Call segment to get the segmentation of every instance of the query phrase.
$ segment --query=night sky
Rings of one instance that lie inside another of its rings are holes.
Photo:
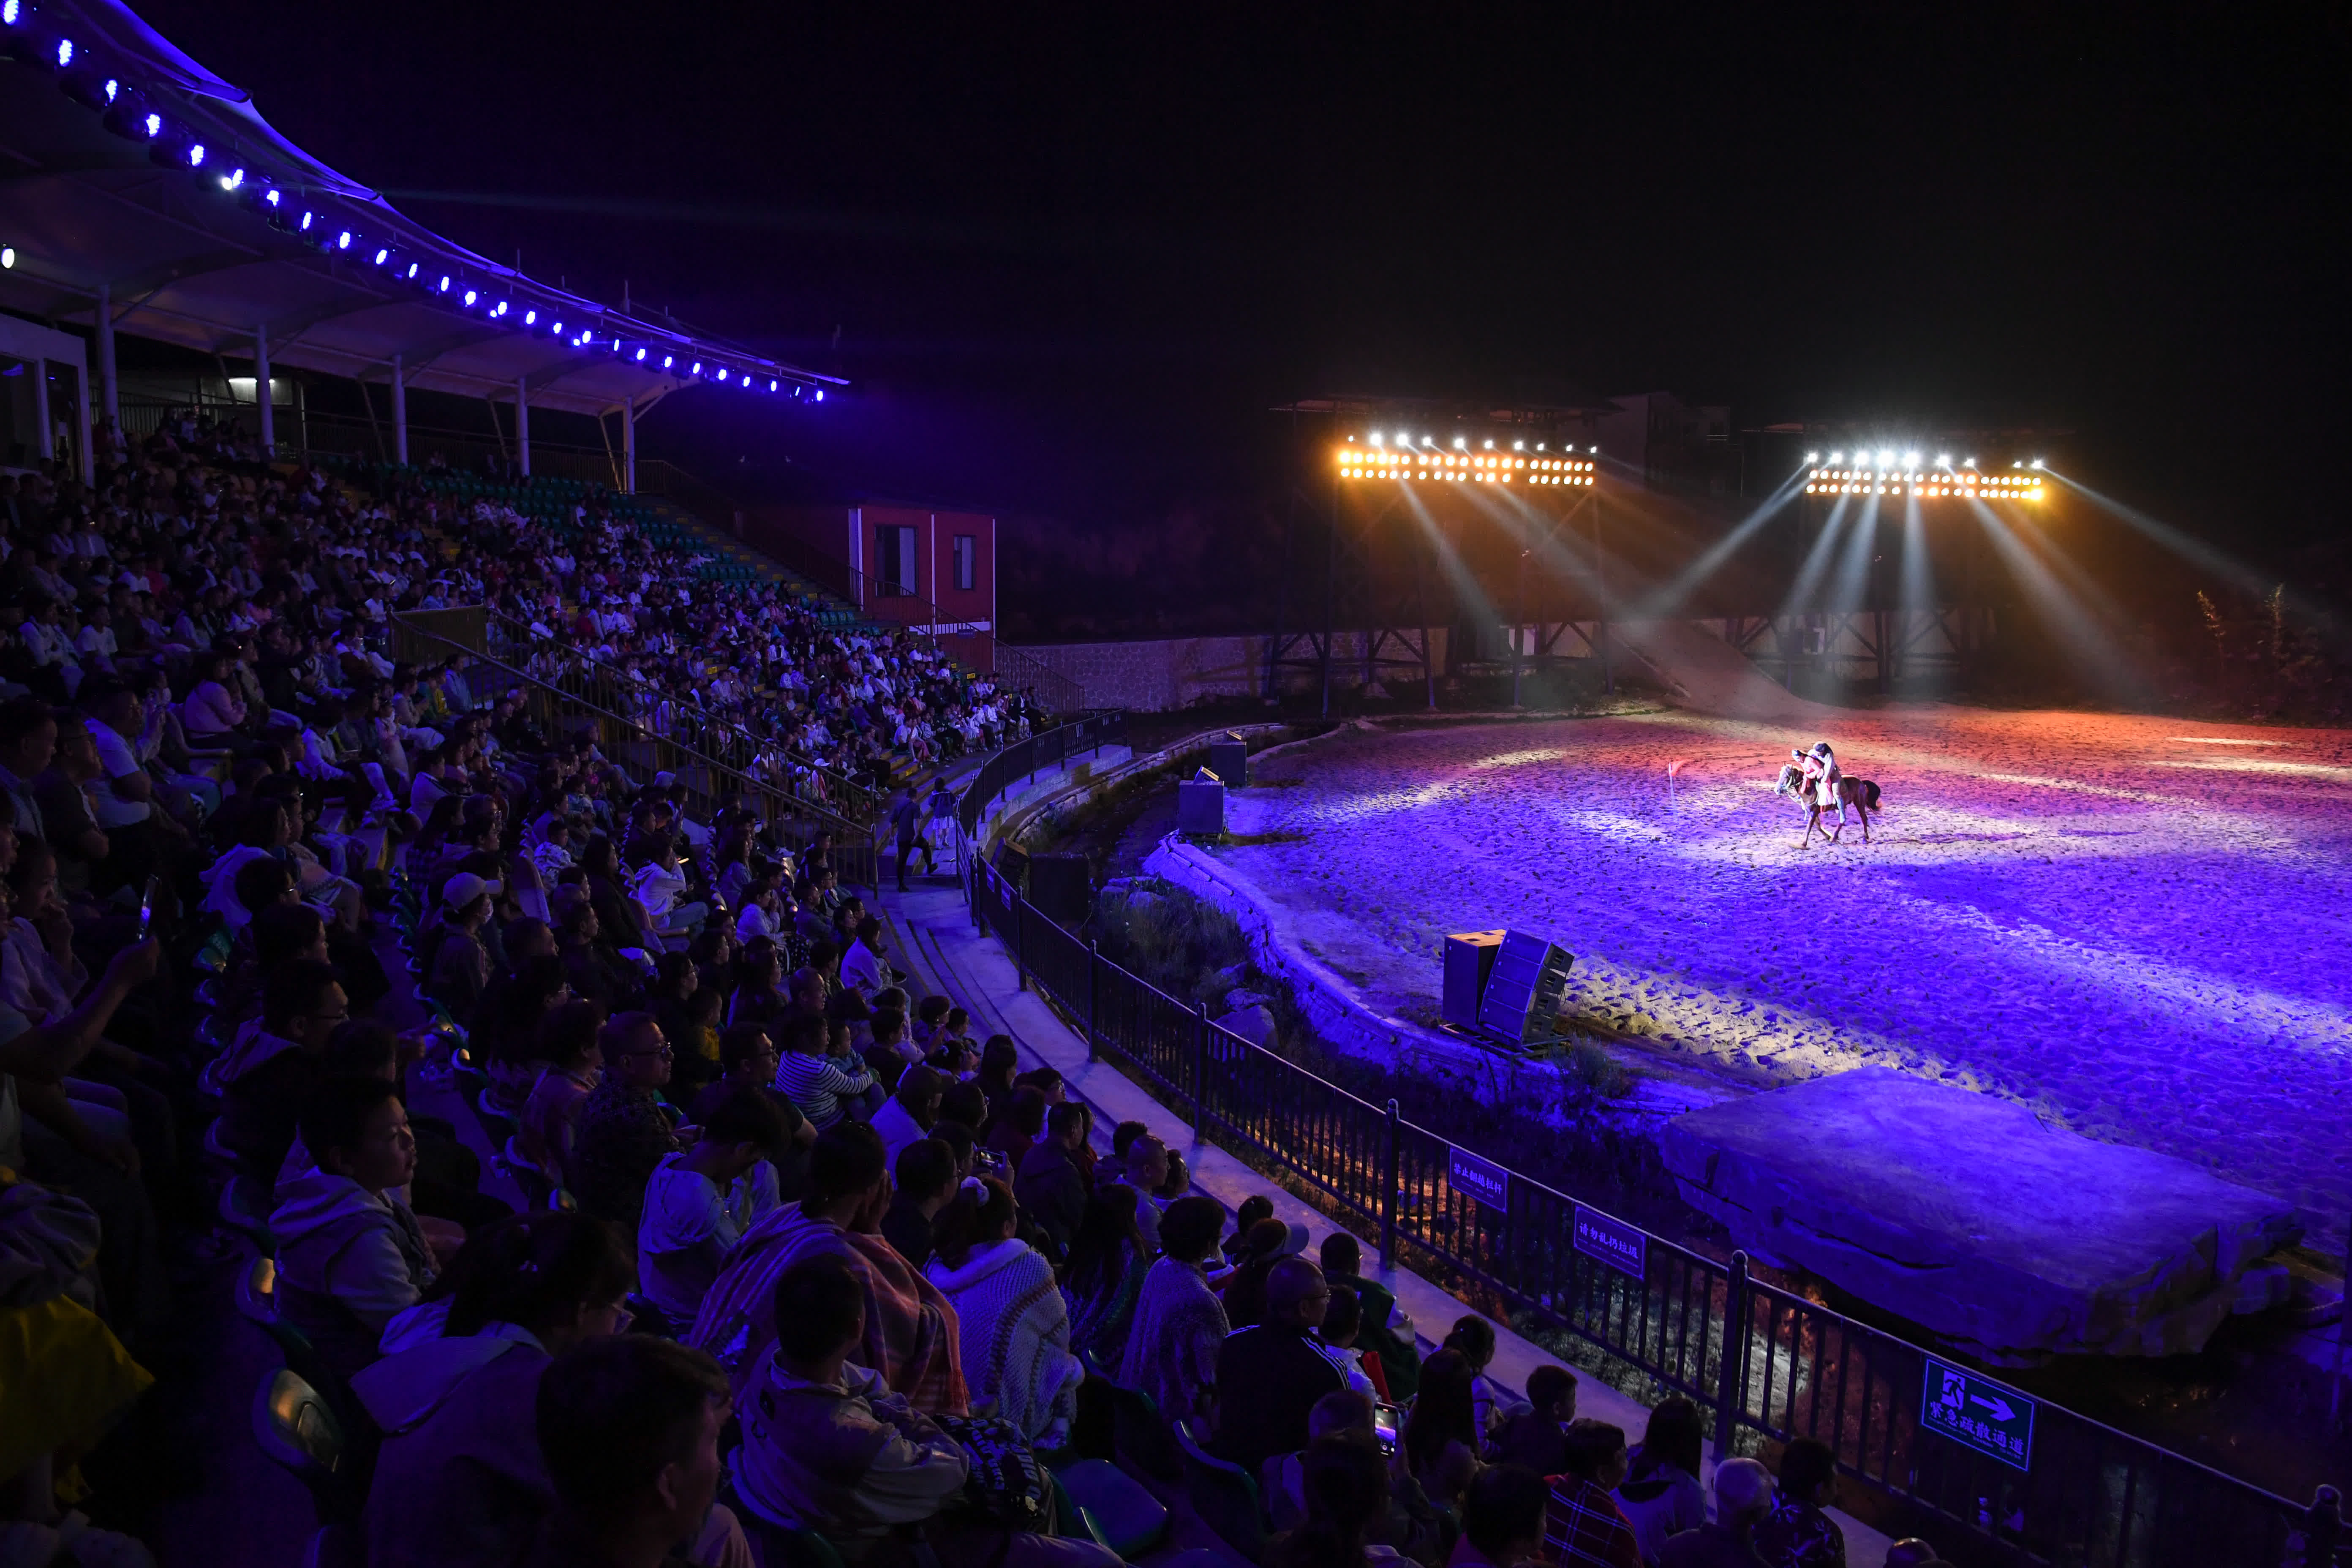
[[[204,64],[248,89],[280,132],[453,238],[600,300],[634,301],[856,382],[855,395],[820,410],[750,408],[716,388],[677,395],[647,422],[646,441],[752,496],[809,487],[975,501],[1004,511],[1097,574],[1198,567],[1260,519],[1287,460],[1271,403],[1336,389],[1532,396],[1657,390],[1732,405],[1740,425],[1811,416],[2059,425],[2085,478],[2245,552],[2270,554],[2344,531],[2337,460],[2345,420],[2348,15],[2344,9],[1828,8],[1094,7],[1060,16],[993,7],[682,7],[596,3],[333,5],[283,0],[142,0],[140,13]]]

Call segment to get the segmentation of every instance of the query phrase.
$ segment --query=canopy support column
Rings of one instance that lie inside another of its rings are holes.
[[[267,331],[266,326],[257,329],[255,343],[255,360],[257,405],[259,412],[259,439],[265,458],[274,458],[274,401],[271,389],[271,377]]]
[[[120,412],[115,342],[110,285],[102,282],[99,286],[96,314],[96,343],[103,413],[120,428]]]
[[[634,398],[625,399],[623,406],[623,470],[625,493],[634,495],[636,491],[636,447],[635,431]]]
[[[404,467],[409,463],[409,454],[403,359],[396,353],[392,361],[392,407],[394,438],[394,462]]]
[[[517,383],[517,413],[516,428],[519,473],[527,480],[531,474],[528,415],[528,378],[519,376]]]

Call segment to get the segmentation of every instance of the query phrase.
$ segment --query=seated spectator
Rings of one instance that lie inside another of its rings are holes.
[[[1307,1514],[1304,1524],[1267,1542],[1264,1560],[1267,1568],[1367,1568],[1372,1532],[1385,1512],[1388,1481],[1377,1449],[1336,1435],[1311,1445],[1301,1457],[1301,1487]]]
[[[1017,1168],[1016,1191],[1023,1204],[1054,1247],[1056,1258],[1065,1258],[1083,1219],[1091,1185],[1077,1161],[1076,1151],[1085,1140],[1088,1120],[1085,1107],[1075,1104],[1054,1106],[1046,1120],[1045,1137],[1023,1156]]]
[[[1528,1402],[1510,1394],[1486,1375],[1496,1353],[1496,1341],[1493,1325],[1477,1314],[1466,1314],[1457,1320],[1444,1344],[1461,1352],[1473,1369],[1477,1426],[1483,1440],[1492,1435],[1503,1422],[1526,1407]]]
[[[934,1138],[919,1138],[897,1152],[894,1166],[895,1194],[881,1223],[881,1233],[910,1265],[922,1268],[933,1256],[934,1222],[939,1212],[954,1198],[962,1182],[957,1161],[949,1142]]]
[[[529,1545],[552,1500],[536,1433],[535,1405],[540,1379],[553,1357],[587,1340],[621,1331],[629,1320],[622,1306],[633,1279],[627,1255],[607,1226],[583,1215],[543,1212],[511,1217],[474,1237],[451,1265],[450,1278],[461,1281],[446,1299],[416,1308],[412,1315],[440,1310],[440,1331],[393,1351],[353,1378],[352,1390],[383,1435],[363,1520],[370,1562],[384,1568],[504,1568]]]
[[[522,1568],[582,1568],[590,1564],[652,1568],[682,1556],[689,1563],[738,1565],[750,1560],[750,1548],[731,1510],[715,1501],[722,1473],[718,1439],[730,1412],[726,1379],[708,1356],[649,1335],[622,1335],[594,1339],[566,1352],[540,1382],[534,1422],[556,1502]]]
[[[874,1087],[874,1079],[861,1066],[847,1069],[828,1055],[829,1026],[824,1018],[793,1016],[775,1026],[782,1031],[776,1041],[781,1048],[774,1087],[791,1100],[803,1117],[821,1133],[849,1116],[848,1107]]]
[[[887,1152],[894,1161],[900,1151],[912,1142],[926,1137],[939,1115],[940,1101],[948,1084],[944,1078],[925,1066],[910,1066],[901,1074],[890,1098],[874,1116],[871,1123],[884,1141]]]
[[[924,997],[917,1006],[911,1027],[911,1037],[915,1045],[927,1058],[940,1041],[940,1028],[953,1009],[953,1004],[946,994],[934,994]]]
[[[1215,1451],[1255,1476],[1269,1455],[1297,1451],[1307,1446],[1307,1418],[1317,1400],[1345,1386],[1340,1373],[1316,1345],[1312,1335],[1324,1318],[1331,1294],[1317,1265],[1294,1256],[1277,1263],[1267,1279],[1267,1321],[1232,1333],[1219,1351],[1215,1384],[1219,1393]]]
[[[1660,1550],[1659,1568],[1751,1568],[1769,1563],[1756,1551],[1756,1532],[1773,1510],[1772,1478],[1764,1466],[1754,1459],[1740,1458],[1723,1460],[1714,1474],[1715,1520],[1668,1539]]]
[[[1259,1479],[1265,1514],[1276,1531],[1293,1531],[1304,1523],[1308,1514],[1303,1476],[1305,1450],[1292,1454],[1270,1456],[1265,1463]],[[1349,1434],[1377,1445],[1376,1412],[1372,1401],[1360,1393],[1345,1390],[1322,1396],[1308,1414],[1309,1447],[1335,1434]]]
[[[567,1184],[583,1210],[621,1226],[625,1235],[634,1235],[642,1209],[646,1184],[662,1159],[683,1146],[662,1106],[658,1092],[669,1080],[673,1051],[649,1014],[622,1013],[604,1026],[599,1037],[605,1072],[581,1107]]]
[[[1485,1457],[1489,1462],[1519,1465],[1543,1476],[1559,1473],[1565,1466],[1565,1429],[1576,1417],[1577,1382],[1565,1368],[1547,1364],[1537,1368],[1528,1376],[1528,1406],[1505,1421],[1487,1439]]]
[[[265,980],[260,1016],[243,1025],[212,1068],[222,1093],[220,1141],[237,1156],[239,1172],[260,1184],[274,1184],[296,1136],[299,1105],[325,1077],[320,1062],[330,1039],[350,1016],[350,1006],[331,964],[304,957],[278,963]]]
[[[1138,1194],[1136,1221],[1148,1251],[1159,1250],[1158,1228],[1160,1215],[1169,1200],[1160,1194],[1172,1184],[1176,1168],[1181,1165],[1181,1158],[1170,1152],[1164,1142],[1151,1132],[1139,1121],[1122,1122],[1113,1131],[1113,1153],[1117,1163],[1097,1180],[1097,1190],[1110,1184],[1125,1184]]]
[[[959,1123],[971,1134],[976,1146],[988,1116],[984,1093],[976,1082],[962,1081],[951,1084],[942,1095],[939,1121]],[[933,1132],[937,1132],[939,1123],[934,1123]]]
[[[0,1392],[7,1422],[0,1427],[0,1535],[22,1562],[47,1563],[52,1555],[33,1543],[68,1521],[57,1484],[70,1476],[77,1456],[96,1447],[155,1382],[94,1311],[100,1293],[93,1261],[100,1244],[99,1219],[89,1207],[68,1194],[19,1180],[15,1169],[0,1168],[0,1259],[5,1262],[5,1289],[0,1289]],[[80,1561],[149,1562],[145,1552],[110,1537],[76,1547]]]
[[[711,1110],[737,1086],[755,1087],[773,1105],[785,1128],[784,1143],[767,1156],[775,1170],[779,1199],[796,1202],[805,1190],[809,1150],[814,1143],[817,1131],[791,1099],[772,1087],[780,1058],[768,1026],[755,1023],[730,1026],[719,1035],[719,1059],[721,1076],[698,1092],[688,1113],[698,1125],[706,1120]]]
[[[1019,1215],[1012,1190],[998,1180],[980,1182],[980,1191],[961,1190],[940,1211],[934,1222],[934,1257],[925,1267],[926,1277],[948,1297],[958,1316],[963,1373],[974,1413],[996,1415],[1040,1447],[1061,1447],[1066,1443],[1084,1370],[1071,1347],[1068,1317],[1049,1262],[1016,1235]]]
[[[1013,1098],[1015,1090],[1014,1075],[1018,1068],[1018,1051],[1011,1037],[1000,1034],[989,1037],[983,1045],[976,1080],[986,1096],[991,1115],[998,1114],[1003,1106]],[[982,1130],[984,1135],[987,1129],[985,1122]]]
[[[1943,1561],[1936,1549],[1923,1538],[1909,1537],[1895,1542],[1889,1548],[1885,1558],[1885,1568],[1925,1568],[1930,1564],[1940,1564]]]
[[[1273,1217],[1274,1205],[1271,1197],[1262,1194],[1254,1194],[1244,1198],[1234,1212],[1234,1229],[1223,1244],[1223,1251],[1228,1262],[1236,1262],[1249,1248],[1249,1236],[1260,1221]]]
[[[1070,1248],[1065,1287],[1074,1346],[1103,1367],[1118,1367],[1152,1255],[1137,1222],[1140,1198],[1135,1187],[1106,1183],[1090,1197]]]
[[[677,1325],[689,1325],[729,1253],[751,1222],[779,1205],[773,1166],[762,1157],[781,1145],[786,1137],[782,1117],[757,1086],[737,1086],[709,1112],[692,1148],[663,1157],[649,1180],[636,1237],[638,1270],[644,1294]]]
[[[1224,1223],[1223,1210],[1213,1198],[1191,1197],[1176,1200],[1161,1217],[1162,1256],[1148,1268],[1116,1378],[1153,1396],[1168,1421],[1205,1421],[1214,1407],[1219,1358],[1229,1331],[1223,1303],[1205,1279],[1207,1260],[1217,1256],[1217,1242]]]
[[[478,933],[490,917],[500,885],[468,871],[456,874],[444,882],[441,896],[443,934],[436,946],[423,991],[456,1018],[469,1021],[493,971],[488,954]]]
[[[1622,1428],[1587,1417],[1574,1422],[1566,1434],[1567,1467],[1549,1479],[1551,1496],[1547,1516],[1546,1541],[1553,1562],[1564,1568],[1643,1568],[1635,1532],[1611,1494],[1628,1471],[1627,1450]]]
[[[1756,1553],[1773,1568],[1843,1568],[1845,1554],[1842,1528],[1826,1515],[1837,1491],[1835,1457],[1828,1446],[1817,1439],[1803,1436],[1791,1441],[1782,1452],[1771,1514],[1755,1531]]]
[[[1352,1291],[1333,1288],[1323,1324],[1318,1330],[1314,1341],[1340,1372],[1349,1390],[1370,1397],[1378,1395],[1379,1390],[1354,1348],[1360,1323],[1360,1301]]]
[[[601,1082],[604,1068],[600,1037],[607,1018],[603,1005],[593,1001],[572,999],[550,1010],[541,1020],[539,1049],[547,1063],[526,1100],[516,1133],[521,1152],[553,1181],[562,1184],[571,1164],[581,1109]]]
[[[1705,1493],[1698,1479],[1704,1431],[1698,1409],[1690,1399],[1676,1394],[1662,1401],[1650,1412],[1643,1442],[1632,1455],[1627,1478],[1616,1489],[1618,1505],[1633,1527],[1643,1562],[1654,1563],[1671,1536],[1697,1528],[1706,1518]],[[1535,1376],[1529,1377],[1530,1396],[1538,1394]],[[1568,1417],[1572,1419],[1572,1383]]]
[[[405,1185],[415,1174],[415,1147],[396,1087],[377,1079],[342,1079],[321,1082],[305,1100],[299,1116],[299,1133],[318,1168],[287,1184],[269,1225],[279,1244],[278,1289],[282,1316],[306,1333],[326,1364],[347,1376],[375,1359],[378,1338],[392,1319],[414,1305],[435,1277],[430,1253],[415,1215],[387,1191]]]
[[[1042,1091],[1025,1087],[1016,1089],[1008,1099],[992,1105],[988,1121],[981,1131],[982,1144],[1003,1156],[1015,1170],[1044,1136],[1048,1107]]]
[[[869,914],[859,920],[855,928],[855,939],[848,946],[842,959],[842,984],[871,1002],[877,992],[894,983],[896,973],[882,955],[881,921]]]
[[[1542,1562],[1549,1490],[1542,1475],[1516,1464],[1503,1463],[1484,1468],[1465,1490],[1462,1513],[1462,1532],[1445,1568],[1518,1568],[1518,1564]]]
[[[782,1205],[751,1225],[704,1300],[687,1342],[718,1355],[739,1387],[755,1373],[774,1341],[776,1325],[771,1312],[777,1279],[794,1263],[809,1257],[838,1257],[852,1269],[866,1294],[866,1337],[858,1359],[919,1407],[942,1414],[963,1414],[969,1399],[961,1367],[956,1312],[944,1296],[879,1235],[879,1222],[890,1204],[891,1185],[879,1139],[866,1124],[852,1122],[822,1132],[812,1153],[808,1193],[798,1204]]]
[[[1396,1303],[1392,1291],[1363,1275],[1360,1247],[1356,1237],[1344,1231],[1334,1231],[1322,1242],[1319,1254],[1327,1279],[1336,1289],[1349,1289],[1359,1297],[1361,1311],[1357,1344],[1362,1351],[1378,1355],[1381,1367],[1381,1379],[1391,1402],[1409,1405],[1417,1389],[1421,1359],[1411,1318]],[[1553,1473],[1550,1469],[1532,1466],[1541,1474]]]
[[[752,1514],[774,1528],[814,1531],[852,1565],[881,1561],[896,1541],[914,1531],[939,1561],[961,1568],[994,1563],[1002,1568],[1115,1568],[1119,1559],[1089,1541],[1004,1530],[959,1507],[969,1478],[966,1449],[931,1417],[854,1358],[869,1340],[865,1293],[856,1277],[836,1258],[813,1257],[779,1276],[771,1311],[779,1330],[774,1345],[750,1379],[741,1410],[742,1446],[730,1458],[739,1495]],[[782,1561],[780,1541],[767,1561]]]
[[[1457,1507],[1464,1489],[1477,1470],[1479,1440],[1475,1414],[1474,1378],[1467,1363],[1456,1350],[1440,1350],[1423,1363],[1419,1391],[1402,1434],[1401,1449],[1408,1469],[1433,1503],[1444,1508]]]
[[[1269,1216],[1252,1225],[1247,1246],[1235,1260],[1236,1266],[1221,1285],[1228,1319],[1239,1327],[1248,1327],[1265,1320],[1266,1309],[1265,1283],[1274,1267],[1287,1258],[1302,1255],[1310,1237],[1304,1224],[1278,1220]]]

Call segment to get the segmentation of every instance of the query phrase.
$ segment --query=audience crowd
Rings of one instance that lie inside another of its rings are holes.
[[[635,778],[597,733],[546,734],[515,694],[477,691],[462,657],[424,672],[384,657],[393,608],[489,602],[546,633],[531,658],[608,663],[646,691],[641,719],[684,699],[774,737],[776,766],[857,770],[994,740],[1022,717],[903,642],[832,629],[781,595],[709,595],[677,556],[646,549],[591,511],[560,531],[485,504],[456,516],[426,490],[354,498],[320,472],[270,469],[202,425],[177,424],[131,451],[117,438],[96,486],[0,480],[0,1531],[72,1531],[76,1463],[140,1398],[176,1322],[165,1249],[207,1247],[207,1173],[226,1184],[221,1212],[275,1259],[247,1281],[251,1305],[342,1432],[348,1559],[383,1564],[802,1563],[812,1534],[849,1563],[1099,1565],[1114,1556],[1064,1516],[1041,1463],[1110,1449],[1115,1400],[1130,1396],[1261,1500],[1269,1568],[1607,1563],[1842,1565],[1829,1450],[1793,1442],[1772,1479],[1749,1460],[1718,1468],[1709,1521],[1696,1409],[1668,1398],[1633,1447],[1618,1426],[1577,1416],[1575,1377],[1543,1366],[1518,1396],[1494,1380],[1495,1329],[1468,1314],[1430,1352],[1344,1231],[1321,1241],[1254,1198],[1232,1220],[1148,1125],[1097,1126],[1093,1108],[897,967],[881,921],[841,886],[825,837],[787,844],[732,805],[698,822],[670,780]],[[464,1100],[529,1210],[486,1194],[474,1131],[409,1110],[419,1092]]]

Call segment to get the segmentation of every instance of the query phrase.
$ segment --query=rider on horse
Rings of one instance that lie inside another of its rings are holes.
[[[1799,797],[1801,802],[1825,812],[1833,808],[1837,811],[1839,825],[1843,826],[1845,819],[1843,805],[1838,786],[1843,776],[1828,742],[1816,742],[1811,752],[1792,748],[1792,757],[1803,772]]]

